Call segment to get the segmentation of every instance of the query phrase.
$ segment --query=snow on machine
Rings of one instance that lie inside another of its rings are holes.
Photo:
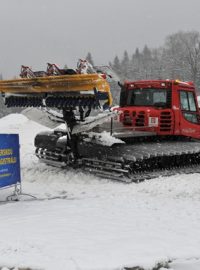
[[[41,112],[48,116],[46,119],[58,123],[65,123],[65,128],[39,133],[35,139],[36,154],[39,159],[54,166],[80,168],[100,176],[126,182],[139,181],[161,175],[168,175],[180,172],[192,173],[199,171],[198,165],[200,161],[200,115],[196,97],[195,88],[192,83],[173,80],[134,81],[120,84],[121,88],[120,107],[112,110],[108,110],[112,103],[112,97],[109,86],[104,74],[99,73],[84,60],[80,60],[77,70],[61,70],[54,64],[49,64],[46,72],[34,72],[28,67],[22,67],[21,79],[0,81],[0,92],[4,95],[6,106],[33,107],[40,108]],[[97,115],[89,116],[91,111],[100,111],[104,111]],[[37,111],[33,111],[32,116],[36,117]]]

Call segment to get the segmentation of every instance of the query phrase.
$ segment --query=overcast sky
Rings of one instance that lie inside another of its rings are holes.
[[[0,0],[0,73],[7,78],[19,74],[21,64],[32,66],[34,70],[40,69],[45,70],[47,62],[52,62],[62,66],[66,64],[71,67],[75,67],[76,63],[79,58],[84,58],[90,51],[96,64],[106,64],[114,58],[116,54],[122,56],[125,49],[131,54],[134,52],[136,47],[143,48],[145,44],[151,47],[157,47],[163,44],[166,36],[180,30],[187,31],[195,30],[200,32],[200,0]]]

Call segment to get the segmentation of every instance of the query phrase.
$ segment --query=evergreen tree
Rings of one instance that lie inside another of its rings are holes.
[[[150,61],[151,59],[151,51],[146,44],[143,49],[143,57],[145,60],[146,61]]]
[[[94,66],[94,62],[92,56],[90,52],[89,51],[86,57],[86,60],[91,64],[93,65],[91,66]]]
[[[152,57],[152,64],[151,62],[152,68],[152,75],[151,79],[162,79],[162,74],[164,70],[163,69],[161,58],[163,49],[161,48],[156,49],[158,48],[154,49],[153,49],[151,53]]]
[[[131,69],[130,62],[128,54],[128,53],[125,49],[124,53],[123,58],[121,62],[121,66],[122,74],[124,75],[124,79],[128,79],[130,77]]]
[[[130,64],[132,67],[131,80],[138,80],[142,79],[143,75],[141,74],[142,66],[142,55],[140,53],[139,48],[136,48],[135,52],[132,56],[131,62]]]
[[[113,63],[111,66],[113,69],[117,74],[118,75],[120,76],[122,71],[121,70],[120,60],[119,60],[118,56],[115,56]]]
[[[135,52],[135,56],[138,60],[140,57],[140,55],[139,48],[136,48]]]
[[[142,67],[144,74],[144,79],[151,79],[153,75],[152,72],[152,61],[151,50],[147,47],[149,46],[145,45],[142,52],[142,59],[143,69]]]

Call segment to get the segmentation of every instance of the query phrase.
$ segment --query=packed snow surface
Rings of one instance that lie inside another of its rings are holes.
[[[36,200],[5,203],[0,204],[1,221],[0,226],[1,235],[0,240],[0,267],[29,267],[33,269],[100,270],[120,270],[126,267],[140,266],[146,269],[151,269],[159,262],[171,261],[170,268],[176,270],[200,270],[200,174],[181,175],[165,178],[160,178],[138,184],[125,184],[97,178],[79,171],[59,169],[40,163],[34,155],[33,136],[46,128],[28,120],[24,115],[12,114],[0,120],[1,133],[20,133],[21,153],[22,185],[23,192],[31,194],[42,200]],[[12,189],[0,190],[0,200],[2,201],[11,194]]]

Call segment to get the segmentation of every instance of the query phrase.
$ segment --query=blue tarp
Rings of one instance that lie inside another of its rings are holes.
[[[0,188],[9,186],[20,183],[21,182],[20,169],[20,164],[19,143],[19,138],[18,134],[0,134]]]

